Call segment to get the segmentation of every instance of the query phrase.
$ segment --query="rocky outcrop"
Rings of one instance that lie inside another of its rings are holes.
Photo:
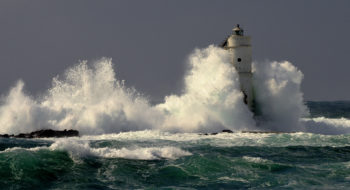
[[[232,133],[234,132],[228,129],[224,129],[223,131],[222,129],[222,133]]]
[[[228,129],[225,129],[220,132],[210,133],[199,134],[202,135],[216,135],[220,133],[232,133],[234,132]]]
[[[277,134],[292,133],[297,133],[295,132],[288,132],[272,131],[239,131],[237,132],[244,133],[260,134]],[[201,135],[216,135],[220,133],[234,133],[234,132],[228,129],[224,129],[226,130],[222,130],[221,132],[212,133],[208,133],[200,134]]]
[[[13,137],[16,138],[44,138],[53,137],[57,138],[62,137],[72,137],[79,136],[79,131],[75,130],[67,130],[59,131],[48,129],[44,129],[46,130],[33,131],[35,132],[27,133],[21,133],[17,135],[0,134],[0,137],[7,138]]]

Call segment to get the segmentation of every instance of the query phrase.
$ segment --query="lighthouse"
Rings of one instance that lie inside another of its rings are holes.
[[[254,95],[252,81],[252,57],[251,38],[248,36],[244,36],[244,30],[238,25],[232,30],[232,34],[221,44],[221,47],[229,51],[231,55],[231,63],[237,71],[239,76],[240,87],[243,94],[243,99],[244,103],[248,106],[251,111],[254,112]]]

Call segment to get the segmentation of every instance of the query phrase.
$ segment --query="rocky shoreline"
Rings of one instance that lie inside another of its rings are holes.
[[[5,138],[46,138],[53,137],[57,138],[66,137],[74,137],[79,136],[79,131],[75,130],[65,130],[61,131],[48,129],[44,129],[44,130],[35,131],[30,133],[21,133],[17,135],[11,134],[12,135],[6,134],[0,134],[0,137]]]

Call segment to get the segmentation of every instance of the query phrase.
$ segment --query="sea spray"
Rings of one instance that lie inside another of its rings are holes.
[[[124,81],[117,78],[113,68],[112,60],[107,58],[88,64],[85,60],[68,69],[61,75],[54,77],[51,88],[37,98],[32,97],[24,92],[24,82],[20,81],[11,89],[8,94],[1,97],[0,114],[0,133],[18,133],[50,128],[55,130],[74,129],[79,130],[82,135],[111,133],[142,130],[156,130],[174,132],[217,132],[223,129],[229,129],[233,131],[252,130],[285,131],[304,131],[331,134],[333,129],[322,130],[313,126],[323,121],[301,120],[308,112],[303,101],[303,95],[300,89],[303,74],[297,68],[287,61],[257,63],[253,63],[253,80],[257,105],[262,115],[254,118],[259,122],[257,126],[251,112],[243,102],[243,96],[240,90],[238,76],[230,61],[230,56],[228,52],[212,45],[203,49],[196,49],[188,58],[189,69],[184,78],[183,94],[166,96],[163,103],[156,105],[151,105],[148,99],[136,90],[125,86]],[[335,132],[348,131],[347,126],[342,129],[337,128]]]
[[[263,122],[261,126],[262,128],[274,131],[304,131],[304,126],[299,120],[303,117],[308,115],[307,107],[304,104],[303,95],[300,88],[303,77],[303,73],[288,61],[279,62],[273,61],[275,62],[265,62],[261,63],[255,62],[253,65],[253,70],[254,72],[253,79],[255,90],[257,108],[261,115],[257,118]]]
[[[42,103],[47,107],[53,108],[53,110],[59,114],[53,117],[52,124],[63,128],[71,126],[81,131],[86,134],[101,133],[106,133],[135,130],[149,129],[160,126],[163,116],[159,111],[149,105],[148,100],[141,96],[135,89],[125,87],[124,82],[116,79],[112,64],[111,59],[103,59],[97,62],[95,62],[91,69],[85,61],[67,71],[62,79],[56,77],[53,81],[53,86],[49,91],[48,95]]]
[[[167,96],[164,104],[157,105],[157,107],[166,111],[167,115],[165,125],[166,128],[173,127],[177,128],[181,125],[181,131],[191,132],[195,131],[206,132],[217,132],[223,129],[239,130],[248,129],[253,129],[255,125],[252,118],[253,114],[249,110],[247,106],[243,103],[243,96],[239,88],[238,74],[234,68],[230,63],[230,56],[228,52],[220,48],[214,46],[210,46],[205,49],[196,49],[189,58],[188,62],[190,69],[185,77],[184,93],[179,96],[175,95]]]
[[[68,69],[62,76],[58,76],[53,79],[52,86],[40,99],[33,99],[22,91],[24,85],[21,81],[11,89],[9,94],[3,98],[0,114],[1,133],[11,133],[28,132],[45,128],[49,128],[61,130],[69,128],[78,130],[83,134],[97,134],[149,129],[183,132],[214,132],[224,129],[239,130],[243,129],[254,128],[254,123],[252,115],[242,101],[242,95],[238,87],[238,79],[235,69],[230,65],[228,52],[210,45],[208,48],[195,50],[190,56],[188,62],[191,68],[185,78],[185,86],[182,95],[173,95],[167,96],[164,103],[152,107],[148,100],[134,89],[125,87],[124,82],[116,78],[111,59],[104,58],[90,65],[84,61]]]
[[[35,101],[23,92],[23,83],[19,82],[10,92],[8,96],[4,98],[0,113],[1,133],[9,133],[28,132],[44,128],[49,128],[61,130],[69,128],[78,130],[85,134],[96,134],[153,128],[160,125],[157,119],[163,116],[157,110],[149,105],[148,101],[140,95],[134,89],[125,87],[123,82],[116,79],[112,66],[111,59],[101,59],[90,68],[86,62],[82,62],[66,71],[62,76],[58,76],[53,79],[52,86],[42,98]]]
[[[1,96],[0,119],[0,133],[12,133],[27,132],[31,132],[36,127],[40,127],[38,121],[39,119],[34,117],[35,113],[34,114],[35,110],[40,111],[41,109],[37,109],[38,103],[29,96],[23,93],[24,83],[23,81],[19,80],[13,88],[9,92],[7,96]],[[38,114],[39,117],[45,118],[46,116],[45,114],[41,115]]]

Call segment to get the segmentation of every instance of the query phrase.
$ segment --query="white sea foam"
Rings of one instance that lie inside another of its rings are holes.
[[[219,177],[218,180],[227,181],[236,181],[245,183],[249,183],[249,181],[245,179],[237,177],[231,177],[225,176],[223,177]]]
[[[170,159],[176,159],[183,156],[193,155],[189,152],[176,147],[171,146],[157,147],[134,147],[128,148],[124,147],[119,149],[111,148],[112,147],[95,148],[91,148],[88,141],[64,140],[58,140],[49,147],[50,150],[65,150],[69,152],[73,156],[83,157],[86,156],[94,156],[106,158],[121,158],[143,160]]]
[[[258,163],[272,163],[272,161],[266,159],[260,158],[262,157],[257,157],[243,156],[242,158],[247,161],[249,162]]]
[[[67,151],[75,161],[83,157],[90,156],[100,157],[105,158],[120,158],[142,160],[147,160],[170,159],[176,159],[184,156],[188,156],[193,155],[189,152],[181,149],[177,147],[172,146],[152,147],[139,147],[135,146],[131,147],[125,147],[118,149],[110,147],[95,148],[90,146],[90,141],[79,140],[73,139],[57,139],[51,146],[47,147],[45,146],[30,148],[14,147],[5,149],[4,151],[0,151],[0,153],[4,153],[18,151],[33,151],[46,150],[57,151],[55,150]]]
[[[92,135],[88,135],[77,138],[75,137],[71,139],[90,141],[107,141],[111,140],[131,143],[146,142],[144,143],[151,142],[152,143],[169,145],[169,143],[181,143],[187,146],[209,145],[215,147],[224,147],[247,146],[265,146],[274,147],[297,146],[330,146],[334,147],[343,146],[350,146],[350,135],[345,135],[337,136],[317,134],[301,132],[295,133],[282,133],[278,134],[272,133],[265,133],[261,134],[257,133],[243,133],[239,132],[233,133],[220,133],[216,135],[206,135],[194,133],[173,133],[150,130],[143,131],[125,132],[114,134]]]
[[[66,151],[70,154],[72,159],[79,162],[83,157],[120,158],[146,160],[169,159],[177,159],[181,157],[193,155],[187,149],[204,146],[217,147],[221,148],[249,146],[256,147],[277,147],[300,146],[324,146],[339,147],[350,146],[350,135],[324,135],[299,132],[300,133],[267,134],[245,133],[222,133],[215,135],[201,135],[193,133],[173,133],[150,130],[145,131],[125,132],[115,134],[92,135],[68,138],[56,138],[40,139],[54,142],[48,147],[45,146],[32,148],[25,148],[19,147],[9,148],[0,152],[0,154],[16,151],[38,151],[43,150],[60,151]],[[253,157],[245,156],[244,159],[250,162],[263,162],[267,160],[262,160],[258,157]],[[101,147],[104,143],[100,142],[108,142],[106,146]]]

